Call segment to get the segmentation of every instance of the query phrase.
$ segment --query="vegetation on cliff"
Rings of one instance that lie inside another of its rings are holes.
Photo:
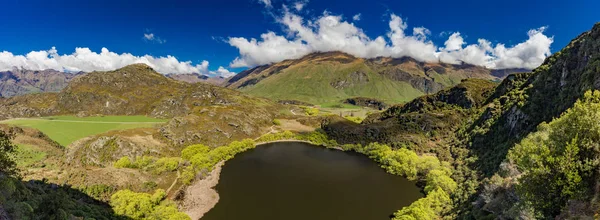
[[[600,154],[600,106],[600,91],[587,91],[583,98],[575,103],[574,107],[568,110],[560,117],[548,123],[540,124],[536,132],[530,134],[508,152],[508,160],[522,173],[518,179],[517,191],[527,204],[532,206],[539,216],[545,218],[552,218],[560,214],[564,210],[568,203],[576,201],[583,205],[583,209],[591,214],[596,213],[600,208],[599,204],[585,202],[592,201],[599,196],[595,189],[599,186]]]
[[[560,51],[547,58],[543,64],[532,72],[509,75],[498,85],[483,86],[479,83],[464,84],[476,80],[465,80],[463,84],[450,89],[416,99],[403,105],[394,106],[379,114],[373,114],[358,125],[336,117],[331,118],[322,126],[328,135],[341,143],[366,142],[378,141],[399,148],[406,146],[420,153],[435,153],[440,159],[451,163],[454,168],[452,178],[457,182],[461,183],[450,197],[456,205],[449,214],[461,218],[557,218],[561,219],[575,217],[590,218],[598,214],[595,190],[596,184],[593,179],[596,171],[594,147],[600,140],[594,139],[597,106],[592,105],[594,94],[583,95],[589,90],[600,89],[600,49],[600,24],[596,24],[592,30],[585,32]],[[564,113],[563,118],[551,121]],[[576,104],[577,98],[582,100]]]

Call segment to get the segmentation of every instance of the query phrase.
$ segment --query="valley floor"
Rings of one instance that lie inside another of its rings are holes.
[[[55,117],[32,118],[17,118],[0,121],[0,124],[6,124],[18,126],[29,127],[37,129],[44,133],[61,145],[66,147],[73,142],[82,138],[102,133],[113,130],[123,130],[137,128],[152,127],[166,122],[168,120],[157,119],[144,116],[109,116],[87,117],[63,116],[53,116]]]

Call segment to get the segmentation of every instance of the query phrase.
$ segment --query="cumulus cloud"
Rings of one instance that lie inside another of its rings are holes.
[[[353,21],[359,21],[361,18],[361,13],[357,13],[359,14],[354,15],[352,18]]]
[[[408,56],[426,62],[466,63],[494,68],[534,68],[540,65],[546,57],[550,55],[550,47],[554,38],[544,35],[545,27],[528,31],[529,38],[524,42],[508,47],[504,44],[498,44],[494,45],[486,39],[478,39],[476,44],[467,44],[459,32],[452,33],[441,47],[436,46],[428,37],[432,34],[426,27],[414,27],[411,34],[407,23],[400,17],[394,14],[390,14],[389,30],[385,36],[370,37],[360,28],[338,16],[325,12],[319,17],[312,19],[306,19],[284,8],[284,13],[275,20],[284,26],[285,35],[279,35],[272,31],[262,34],[259,39],[252,38],[230,37],[228,43],[239,50],[239,56],[231,63],[231,67],[249,67],[277,62],[287,59],[296,59],[313,52],[342,51],[358,57],[371,58],[380,56],[401,57]],[[360,14],[353,16],[352,20],[360,20]]]
[[[260,0],[258,1],[266,6],[264,7],[268,7],[268,8],[272,7],[271,0]]]
[[[225,78],[232,76],[236,74],[235,72],[232,72],[221,66],[219,66],[219,67],[216,71],[212,71],[210,72],[212,75],[221,76]]]
[[[445,46],[446,47],[440,49],[444,50],[449,51],[457,50],[461,49],[464,44],[465,44],[464,40],[460,34],[459,32],[456,32],[452,34],[444,44]]]
[[[154,35],[154,33],[144,33],[143,39],[149,42],[152,42],[160,44],[166,43],[166,40],[162,39],[159,37]]]
[[[74,53],[60,55],[54,46],[50,50],[32,51],[24,55],[16,55],[7,51],[0,52],[0,71],[4,71],[11,70],[16,67],[31,70],[39,70],[52,69],[62,71],[77,72],[82,71],[86,72],[97,71],[107,71],[117,69],[135,63],[143,63],[148,65],[158,72],[165,74],[170,73],[177,73],[226,74],[230,75],[232,73],[221,67],[216,71],[208,71],[209,61],[203,61],[198,64],[194,64],[190,61],[180,61],[176,58],[172,56],[160,57],[156,57],[148,55],[140,56],[136,56],[129,53],[118,54],[110,51],[106,48],[102,48],[100,53],[93,52],[88,48],[76,48]]]

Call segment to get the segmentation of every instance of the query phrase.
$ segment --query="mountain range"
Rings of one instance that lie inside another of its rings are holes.
[[[83,72],[69,73],[49,69],[45,70],[28,70],[17,68],[13,68],[12,70],[0,72],[0,97],[9,97],[33,93],[54,92],[58,92],[65,88],[71,80],[78,76],[87,74]],[[191,83],[203,82],[216,85],[222,84],[225,80],[225,78],[219,76],[211,77],[196,73],[189,73],[187,74],[166,74],[167,77],[180,81]]]
[[[66,87],[59,92],[47,93],[37,93],[5,98],[0,98],[0,119],[27,117],[36,117],[56,115],[76,115],[80,116],[111,115],[144,115],[172,120],[160,129],[160,135],[172,144],[181,145],[196,143],[201,140],[207,144],[216,146],[226,143],[229,138],[254,136],[261,133],[264,126],[270,124],[279,104],[265,99],[252,97],[237,91],[204,83],[190,83],[174,80],[161,74],[144,64],[133,64],[114,71],[102,71],[87,73],[72,79]]]
[[[57,92],[66,87],[70,80],[71,80],[77,76],[83,74],[82,72],[76,73],[67,73],[49,69],[48,70],[36,71],[13,68],[13,70],[0,72],[0,96],[4,97],[8,97],[32,93],[49,92]]]
[[[169,78],[190,83],[202,82],[239,90],[252,95],[279,100],[294,100],[313,104],[340,103],[347,98],[362,97],[378,99],[388,103],[403,103],[425,94],[431,94],[459,83],[462,79],[474,78],[497,81],[514,72],[524,72],[529,71],[524,69],[507,69],[493,70],[478,66],[463,64],[458,65],[439,63],[424,63],[408,57],[400,58],[393,58],[383,57],[371,59],[364,59],[340,52],[329,52],[325,53],[314,53],[295,60],[288,60],[273,64],[260,66],[243,71],[238,74],[228,78],[218,76],[212,77],[196,73],[182,74],[165,74]],[[85,73],[72,74],[52,70],[34,71],[16,69],[0,73],[0,94],[4,97],[41,92],[57,92],[67,86],[68,82],[77,76]]]
[[[522,69],[511,69],[493,70],[478,66],[466,64],[424,63],[409,57],[397,58],[382,57],[371,59],[358,58],[342,52],[311,53],[303,58],[292,60],[288,60],[273,64],[260,66],[243,71],[228,79],[223,85],[228,88],[237,89],[252,95],[278,100],[296,100],[315,104],[338,103],[348,98],[355,97],[375,98],[390,103],[403,103],[423,95],[437,92],[460,83],[462,79],[474,78],[492,81],[499,81],[509,74],[528,70]]]

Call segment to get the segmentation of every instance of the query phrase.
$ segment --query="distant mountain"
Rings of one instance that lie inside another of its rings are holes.
[[[217,146],[227,143],[231,138],[238,139],[257,136],[262,133],[262,128],[272,124],[273,114],[277,112],[277,104],[265,99],[252,97],[237,91],[204,83],[198,83],[192,84],[171,79],[155,71],[150,67],[144,64],[134,64],[112,71],[103,71],[93,72],[77,76],[62,90],[58,93],[47,93],[31,94],[6,98],[0,98],[0,119],[20,117],[34,117],[56,115],[76,115],[80,116],[101,115],[146,115],[158,118],[170,118],[169,123],[160,129],[161,134],[174,144],[180,145],[203,142],[207,144]]]
[[[70,80],[79,75],[84,73],[68,73],[52,70],[45,70],[37,71],[14,68],[13,70],[0,72],[0,96],[7,97],[32,93],[45,92],[58,92],[66,86]]]
[[[16,68],[9,71],[0,71],[0,97],[9,97],[33,93],[48,92],[58,92],[65,88],[71,80],[77,76],[87,74],[83,72],[73,73],[67,73],[50,69],[44,70],[27,70]],[[215,85],[221,85],[226,79],[220,76],[212,77],[195,73],[190,73],[188,74],[166,74],[167,77],[180,81],[191,83],[203,82]]]
[[[284,61],[270,65],[259,66],[242,72],[228,79],[224,86],[240,90],[258,96],[279,100],[297,100],[315,104],[338,103],[347,98],[359,96],[369,98],[375,98],[390,103],[399,103],[406,102],[422,95],[435,93],[445,88],[459,84],[463,79],[474,78],[492,81],[498,81],[510,73],[524,71],[520,69],[492,70],[479,66],[464,64],[457,65],[441,63],[424,63],[408,57],[398,58],[383,57],[370,59],[358,58],[342,52],[312,53],[300,59]]]
[[[166,76],[173,79],[180,81],[191,83],[195,83],[202,82],[209,83],[215,85],[220,85],[222,84],[227,80],[223,77],[219,76],[211,77],[204,75],[203,75],[196,73],[189,73],[187,74],[167,74]]]

